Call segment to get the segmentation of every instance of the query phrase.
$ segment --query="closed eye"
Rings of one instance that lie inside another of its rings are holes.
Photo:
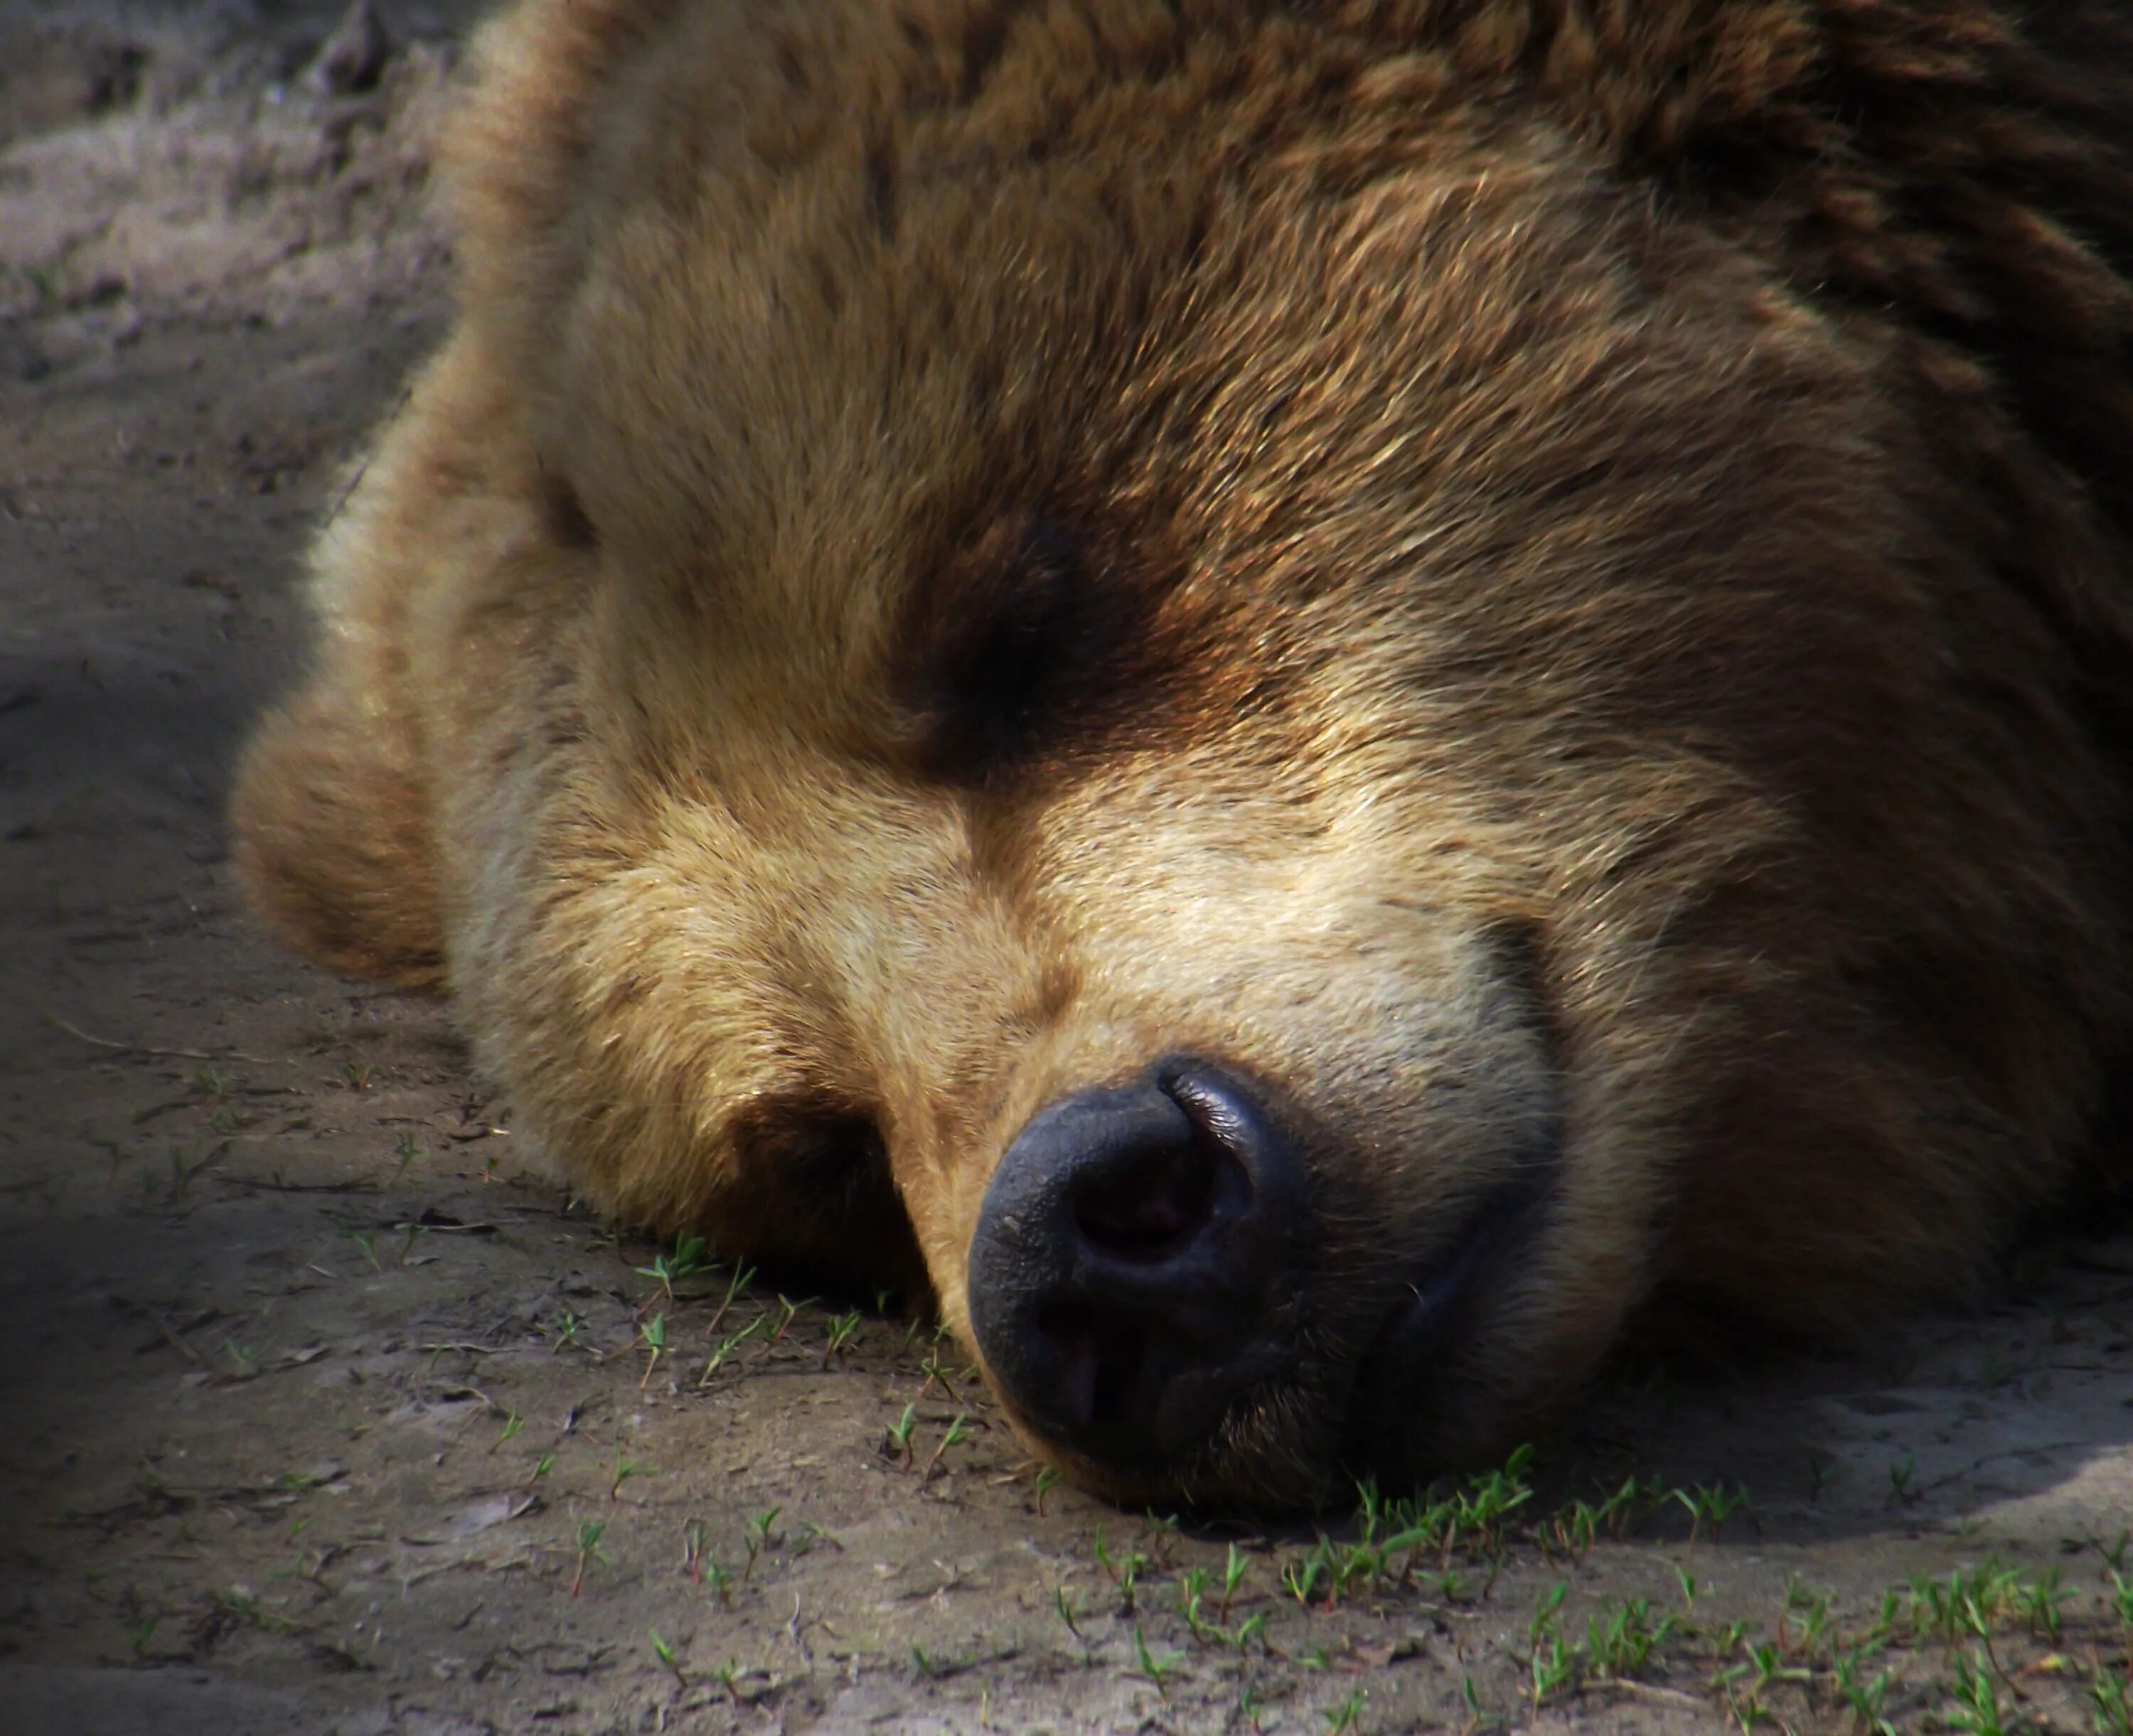
[[[1212,622],[1179,607],[1182,566],[1159,527],[1121,525],[1114,515],[1040,509],[1003,514],[914,580],[898,631],[895,685],[900,711],[898,755],[921,777],[972,790],[1033,789],[1176,734],[1209,674],[1226,666],[1213,649]]]
[[[1087,579],[1075,541],[1056,524],[1033,522],[989,592],[960,599],[969,613],[942,637],[934,705],[936,757],[980,771],[1018,757],[1033,744],[1062,695],[1059,690],[1087,602]]]
[[[1078,539],[1057,521],[1034,515],[990,532],[927,584],[923,613],[912,636],[917,654],[910,696],[921,727],[920,762],[926,774],[948,781],[984,782],[1057,733],[1062,715],[1080,696],[1074,686],[1090,675],[1081,668],[1085,630],[1095,608],[1091,580]]]

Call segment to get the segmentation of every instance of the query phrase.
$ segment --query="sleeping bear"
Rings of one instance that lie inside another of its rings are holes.
[[[2099,0],[527,0],[488,26],[441,160],[460,240],[456,318],[315,550],[315,655],[248,751],[234,801],[239,859],[260,907],[293,945],[339,969],[448,996],[478,1058],[585,1197],[650,1232],[703,1233],[723,1253],[930,1296],[1035,1450],[1114,1498],[1281,1507],[1360,1473],[1406,1484],[1501,1449],[1563,1404],[1630,1324],[1685,1317],[1771,1338],[1845,1331],[1972,1283],[2027,1215],[2126,1158],[2102,1136],[2133,1047],[2133,13]]]

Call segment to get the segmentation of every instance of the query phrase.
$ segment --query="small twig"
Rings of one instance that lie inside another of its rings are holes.
[[[481,1401],[486,1413],[509,1415],[508,1408],[479,1387],[462,1383],[438,1387],[440,1396],[446,1398],[470,1397]]]
[[[155,1316],[156,1325],[168,1342],[196,1365],[203,1364],[205,1360],[200,1353],[181,1337],[166,1313],[160,1313]]]
[[[1673,1704],[1707,1710],[1711,1705],[1709,1700],[1685,1691],[1630,1678],[1615,1676],[1595,1685]]]
[[[89,1034],[49,1011],[46,1015],[47,1022],[76,1039],[91,1046],[114,1052],[211,1062],[219,1060],[239,1060],[256,1065],[276,1065],[268,1059],[233,1051],[218,1054],[179,1048],[159,1047],[139,1043],[117,1041]]]

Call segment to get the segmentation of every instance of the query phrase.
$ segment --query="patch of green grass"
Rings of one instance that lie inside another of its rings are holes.
[[[1504,1545],[1506,1522],[1531,1500],[1534,1492],[1525,1476],[1532,1464],[1534,1450],[1529,1444],[1515,1449],[1501,1468],[1471,1479],[1466,1489],[1454,1496],[1447,1532],[1447,1546],[1461,1545],[1476,1553],[1499,1553]]]
[[[1789,1661],[1784,1648],[1774,1641],[1741,1646],[1748,1661],[1741,1668],[1753,1672],[1755,1690],[1760,1695],[1777,1683],[1803,1685],[1813,1681],[1813,1671]]]
[[[709,1547],[708,1528],[701,1522],[692,1521],[684,1532],[683,1570],[723,1604],[730,1606],[734,1576],[720,1563]]]
[[[1108,1549],[1100,1526],[1095,1532],[1093,1546],[1095,1559],[1111,1578],[1119,1594],[1121,1613],[1129,1617],[1136,1613],[1139,1578],[1148,1565],[1147,1556],[1135,1550],[1115,1556]]]
[[[2113,1567],[2109,1573],[2111,1588],[2107,1595],[2111,1608],[2121,1623],[2130,1630],[2133,1630],[2133,1577],[2128,1577]]]
[[[1206,1612],[1206,1599],[1213,1577],[1209,1569],[1197,1566],[1181,1574],[1178,1586],[1179,1609],[1195,1639],[1204,1644],[1235,1650],[1241,1659],[1255,1639],[1264,1646],[1264,1614],[1255,1613],[1233,1631],[1226,1625],[1230,1602],[1243,1572],[1241,1559],[1233,1544],[1225,1574],[1225,1591],[1217,1616],[1211,1619]]]
[[[961,1402],[950,1378],[950,1371],[937,1345],[928,1352],[921,1364],[920,1372],[924,1378],[918,1395],[922,1398],[937,1382],[951,1402]]]
[[[1676,1624],[1671,1615],[1653,1620],[1649,1600],[1639,1598],[1605,1606],[1588,1619],[1587,1654],[1592,1669],[1601,1676],[1619,1680],[1636,1678],[1642,1673],[1654,1651],[1670,1637]]]
[[[1222,1596],[1218,1611],[1218,1620],[1226,1624],[1233,1602],[1248,1570],[1249,1563],[1235,1542],[1229,1543],[1224,1570]]]
[[[1302,1560],[1284,1564],[1278,1575],[1283,1589],[1300,1604],[1308,1608],[1323,1570],[1323,1543],[1320,1548]]]
[[[1774,1715],[1758,1696],[1751,1693],[1738,1693],[1731,1680],[1721,1683],[1721,1690],[1729,1720],[1738,1725],[1744,1736],[1750,1736]]]
[[[645,1369],[640,1382],[640,1391],[647,1386],[661,1357],[666,1351],[667,1340],[666,1315],[663,1312],[653,1315],[648,1320],[640,1321],[638,1329],[640,1339],[649,1353]]]
[[[647,1631],[655,1655],[662,1664],[673,1674],[678,1685],[686,1690],[688,1683],[674,1649],[659,1633],[656,1628],[648,1628]]]
[[[1717,1484],[1669,1489],[1666,1498],[1688,1511],[1691,1522],[1688,1544],[1692,1548],[1707,1525],[1715,1538],[1721,1535],[1725,1521],[1749,1503],[1746,1488],[1736,1486],[1730,1489],[1722,1481]]]
[[[1994,1632],[2020,1620],[2050,1637],[2059,1631],[2058,1606],[2068,1597],[2055,1569],[2034,1581],[2026,1580],[2020,1570],[1991,1556],[1975,1568],[1953,1570],[1943,1580],[1915,1576],[1884,1601],[1883,1630],[1914,1642],[1933,1640],[1951,1645],[1974,1638],[1990,1647]]]
[[[1796,1575],[1789,1575],[1776,1629],[1776,1639],[1781,1649],[1795,1657],[1812,1657],[1819,1651],[1828,1628],[1834,1599],[1831,1594],[1810,1589]]]
[[[1950,1727],[1973,1736],[2006,1736],[2006,1729],[1994,1679],[1997,1672],[1989,1663],[1966,1648],[1955,1653],[1953,1701],[1945,1715]]]
[[[1156,1687],[1159,1695],[1168,1700],[1169,1675],[1184,1658],[1182,1652],[1158,1655],[1150,1649],[1141,1627],[1137,1623],[1132,1629],[1137,1671]]]
[[[1346,1598],[1366,1594],[1389,1583],[1403,1589],[1412,1584],[1424,1556],[1435,1556],[1446,1570],[1455,1551],[1464,1551],[1491,1562],[1491,1584],[1512,1539],[1512,1522],[1534,1497],[1527,1476],[1533,1450],[1522,1445],[1497,1469],[1476,1476],[1442,1496],[1384,1500],[1372,1481],[1358,1484],[1357,1536],[1351,1541],[1334,1538],[1322,1532],[1308,1551],[1283,1565],[1277,1575],[1283,1589],[1300,1604],[1331,1609]]]
[[[855,1310],[832,1317],[828,1325],[826,1345],[821,1365],[826,1370],[834,1358],[841,1367],[845,1350],[857,1333],[863,1320],[859,1310]]]
[[[1558,1617],[1569,1590],[1568,1581],[1558,1580],[1539,1597],[1528,1628],[1530,1705],[1536,1714],[1546,1702],[1576,1687],[1579,1677],[1581,1660],[1577,1647],[1564,1640],[1558,1625]]]
[[[943,1455],[951,1447],[968,1442],[972,1438],[965,1413],[957,1412],[927,1461],[922,1480],[930,1481],[939,1465]]]
[[[2091,1717],[2098,1736],[2133,1736],[2133,1666],[2123,1676],[2109,1666],[2100,1666],[2089,1685],[2089,1695],[2094,1709]]]
[[[1083,1613],[1078,1605],[1078,1601],[1071,1597],[1066,1586],[1062,1584],[1055,1588],[1054,1603],[1055,1609],[1060,1618],[1076,1641],[1087,1645],[1079,1624],[1080,1615]]]
[[[1314,1546],[1303,1556],[1284,1565],[1280,1575],[1283,1585],[1298,1603],[1307,1606],[1322,1592],[1325,1608],[1331,1609],[1346,1597],[1375,1587],[1385,1569],[1387,1551],[1369,1537],[1353,1543],[1336,1541],[1322,1534]]]
[[[746,1557],[741,1575],[741,1583],[744,1585],[749,1583],[758,1560],[769,1553],[781,1539],[780,1534],[774,1532],[773,1527],[782,1508],[773,1506],[763,1512],[749,1517],[744,1527],[744,1546]]]
[[[1721,1660],[1731,1657],[1743,1647],[1750,1625],[1745,1621],[1733,1620],[1709,1633],[1712,1642],[1711,1655],[1715,1659]]]
[[[908,1470],[912,1468],[914,1459],[912,1440],[916,1425],[916,1404],[907,1403],[898,1422],[888,1426],[884,1445],[903,1459],[904,1469]]]
[[[1895,1728],[1883,1711],[1893,1677],[1885,1667],[1878,1671],[1870,1681],[1863,1676],[1864,1660],[1871,1648],[1864,1647],[1837,1654],[1832,1663],[1832,1682],[1837,1694],[1851,1715],[1857,1736],[1898,1736]]]
[[[767,1343],[766,1349],[780,1344],[800,1310],[813,1303],[816,1298],[806,1297],[796,1301],[780,1294],[778,1298],[778,1321]]]
[[[1351,1691],[1346,1699],[1325,1710],[1324,1713],[1329,1736],[1339,1736],[1343,1733],[1357,1729],[1362,1709],[1367,1699],[1367,1690],[1359,1688]]]
[[[749,1291],[755,1276],[755,1268],[736,1262],[731,1270],[727,1287],[705,1329],[707,1336],[715,1332],[735,1301]]]
[[[1604,1534],[1620,1537],[1644,1490],[1639,1482],[1634,1476],[1596,1503],[1577,1498],[1548,1519],[1541,1533],[1543,1546],[1567,1554],[1575,1561],[1582,1561]]]
[[[611,1502],[619,1500],[620,1490],[624,1483],[633,1478],[646,1474],[647,1468],[640,1463],[628,1459],[619,1446],[615,1453],[609,1498]]]
[[[708,1386],[712,1378],[736,1354],[743,1344],[751,1339],[768,1324],[768,1316],[759,1316],[747,1326],[737,1332],[726,1335],[713,1350],[697,1383],[700,1390]]]
[[[639,1274],[656,1280],[670,1304],[674,1301],[673,1283],[710,1268],[704,1257],[706,1243],[701,1236],[679,1234],[672,1253],[655,1254],[650,1265],[633,1268]]]
[[[2106,1668],[2093,1650],[2094,1620],[2058,1568],[2022,1570],[1995,1558],[1890,1589],[1875,1621],[1858,1613],[1842,1620],[1833,1594],[1789,1577],[1775,1613],[1760,1621],[1701,1619],[1705,1589],[1680,1559],[1671,1560],[1680,1594],[1585,1602],[1572,1578],[1556,1579],[1538,1599],[1524,1633],[1521,1719],[1602,1685],[1646,1683],[1637,1693],[1671,1696],[1689,1659],[1705,1657],[1712,1704],[1744,1733],[1813,1729],[1876,1736],[1939,1725],[1972,1736],[2008,1736],[2018,1728],[2016,1684],[2039,1669],[2065,1677],[2068,1691],[2085,1689],[2096,1736],[2133,1736],[2133,1655]],[[1150,1515],[1149,1555],[1095,1532],[1093,1556],[1118,1592],[1117,1612],[1132,1632],[1135,1672],[1167,1694],[1186,1652],[1161,1652],[1163,1637],[1215,1650],[1218,1670],[1246,1664],[1254,1643],[1291,1669],[1331,1668],[1327,1646],[1270,1645],[1267,1630],[1284,1596],[1312,1613],[1404,1591],[1485,1599],[1513,1550],[1536,1551],[1566,1571],[1641,1523],[1678,1546],[1717,1539],[1750,1504],[1746,1490],[1729,1482],[1679,1484],[1632,1477],[1543,1511],[1536,1499],[1530,1449],[1522,1449],[1495,1470],[1396,1500],[1360,1484],[1352,1524],[1277,1550],[1269,1561],[1278,1598],[1234,1626],[1233,1610],[1249,1580],[1250,1556],[1233,1541],[1222,1558],[1158,1552],[1177,1536],[1173,1522]],[[1077,1599],[1062,1585],[1052,1602],[1087,1666],[1101,1651],[1087,1623],[1088,1594]],[[2133,1648],[2133,1578],[2111,1567],[2102,1597]],[[2091,1645],[2090,1656],[2009,1657],[2009,1633],[2025,1633],[2037,1646]],[[915,1406],[907,1405],[884,1446],[912,1464]],[[1353,1729],[1365,1706],[1360,1694],[1321,1710],[1330,1729]],[[1483,1714],[1478,1687],[1466,1681],[1469,1729],[1505,1724],[1504,1713]],[[1912,1656],[1927,1646],[1948,1648],[1933,1690]],[[1453,1560],[1487,1567],[1488,1585],[1461,1589]],[[937,1350],[927,1359],[928,1383],[942,1377]],[[1038,1500],[1057,1481],[1038,1470]]]
[[[1683,1565],[1676,1563],[1674,1570],[1683,1597],[1683,1613],[1684,1620],[1692,1618],[1700,1594],[1699,1582]]]
[[[2049,1569],[2034,1582],[2016,1585],[2013,1596],[2015,1611],[2033,1633],[2049,1642],[2056,1644],[2061,1637],[2063,1624],[2061,1607],[2073,1594],[2071,1589],[2063,1585],[2062,1570],[2055,1566]]]
[[[1179,1612],[1196,1640],[1206,1643],[1219,1640],[1226,1642],[1227,1636],[1205,1616],[1203,1607],[1211,1575],[1208,1569],[1197,1566],[1186,1570],[1179,1575],[1177,1589]]]
[[[576,1540],[576,1568],[567,1594],[575,1599],[580,1594],[586,1568],[590,1562],[596,1560],[609,1565],[609,1558],[599,1546],[605,1528],[605,1521],[586,1520],[580,1523]]]

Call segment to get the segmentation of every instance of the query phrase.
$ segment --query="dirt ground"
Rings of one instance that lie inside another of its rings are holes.
[[[244,911],[225,855],[221,806],[234,744],[296,654],[298,555],[443,320],[449,252],[422,202],[427,137],[450,96],[468,7],[384,7],[383,41],[307,0],[171,0],[130,7],[0,0],[0,1731],[9,1736],[282,1736],[743,1730],[1951,1729],[2133,1733],[2133,1236],[2124,1223],[2033,1246],[1977,1312],[1909,1328],[1868,1356],[1696,1371],[1631,1360],[1524,1470],[1438,1490],[1439,1505],[1269,1531],[1118,1512],[1039,1479],[929,1323],[793,1297],[723,1269],[662,1278],[651,1247],[588,1219],[533,1175],[438,1007],[337,981],[278,952]]]

